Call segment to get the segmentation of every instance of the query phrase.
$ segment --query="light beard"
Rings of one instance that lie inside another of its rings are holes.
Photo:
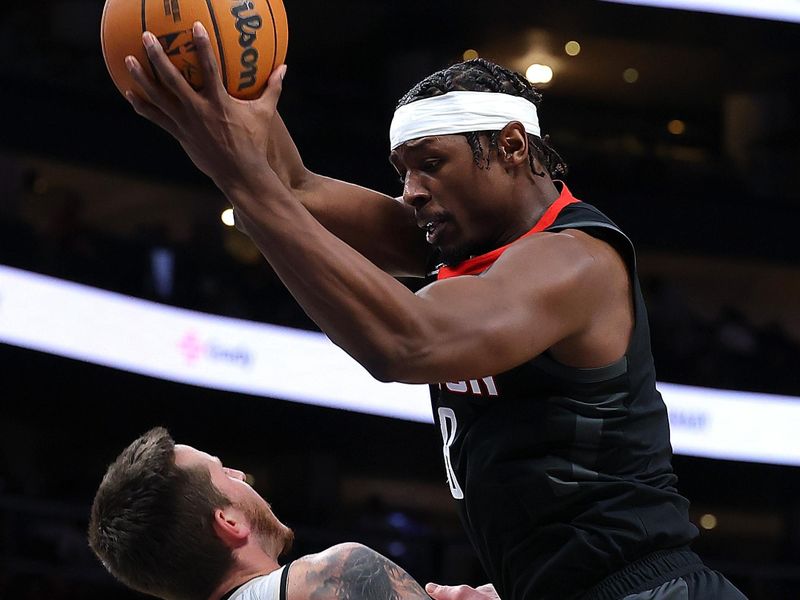
[[[252,501],[241,502],[239,508],[243,511],[250,522],[253,532],[259,540],[259,545],[264,552],[271,555],[277,549],[276,559],[287,554],[291,551],[294,539],[294,532],[279,521],[271,511],[268,504],[264,506]]]

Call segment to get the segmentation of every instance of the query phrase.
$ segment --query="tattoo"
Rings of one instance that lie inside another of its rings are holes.
[[[380,554],[367,547],[359,545],[352,545],[326,562],[321,571],[310,571],[305,578],[310,590],[309,600],[429,600],[429,597],[411,576],[400,567]]]

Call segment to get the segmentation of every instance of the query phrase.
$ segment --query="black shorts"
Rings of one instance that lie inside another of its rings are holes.
[[[743,593],[739,590],[721,574],[708,568],[704,568],[665,583],[653,589],[626,596],[623,600],[747,600]]]
[[[604,580],[581,600],[747,600],[744,594],[721,574],[706,567],[695,553],[687,549],[678,549],[657,552],[631,564]]]

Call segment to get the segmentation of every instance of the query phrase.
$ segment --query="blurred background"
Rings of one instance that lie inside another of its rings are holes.
[[[542,128],[571,167],[566,180],[575,195],[598,206],[623,228],[638,247],[640,272],[650,315],[659,381],[794,396],[800,401],[800,270],[796,225],[800,198],[800,7],[790,21],[590,1],[406,2],[286,0],[290,33],[287,75],[279,108],[310,170],[398,195],[402,190],[387,159],[388,125],[398,98],[426,74],[477,54],[540,80]],[[457,520],[442,471],[440,435],[431,425],[171,382],[0,343],[0,599],[137,598],[106,575],[85,545],[87,510],[105,467],[125,445],[153,425],[166,425],[178,441],[201,447],[250,474],[256,487],[297,534],[296,556],[348,540],[365,542],[398,562],[420,581],[483,584],[483,574]],[[102,0],[41,0],[34,5],[4,2],[0,14],[0,264],[172,306],[256,322],[316,331],[245,236],[220,221],[227,202],[167,135],[133,113],[108,76],[98,44]],[[800,473],[795,466],[676,456],[674,464],[701,535],[694,548],[713,566],[722,570],[752,599],[800,598]]]

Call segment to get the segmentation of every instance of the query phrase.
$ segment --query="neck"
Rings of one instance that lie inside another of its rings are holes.
[[[262,552],[260,556],[253,556],[249,557],[245,560],[238,556],[235,556],[235,564],[210,596],[208,600],[219,600],[226,594],[233,589],[256,577],[266,575],[278,569],[280,566],[276,560]]]
[[[558,199],[561,193],[549,175],[545,174],[543,177],[533,175],[533,189],[530,195],[531,197],[530,203],[533,209],[528,229],[532,228],[549,206]]]
[[[522,215],[521,221],[517,221],[515,226],[504,235],[499,246],[512,242],[533,228],[545,212],[560,196],[560,191],[549,176],[545,175],[544,177],[534,176],[532,185],[527,179],[524,186],[519,192],[520,196],[520,202],[515,204],[524,208],[516,214]]]

